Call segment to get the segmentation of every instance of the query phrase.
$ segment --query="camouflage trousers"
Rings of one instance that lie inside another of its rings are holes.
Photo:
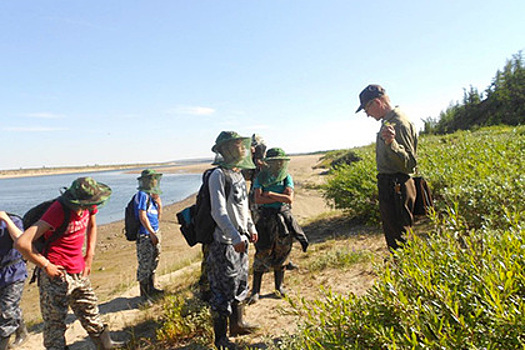
[[[254,256],[253,269],[256,272],[260,272],[264,273],[273,270],[282,270],[291,252],[293,240],[292,236],[289,233],[289,235],[282,237],[278,235],[276,236],[272,246],[266,249],[256,249],[256,252]]]
[[[283,229],[284,224],[281,220],[277,211],[273,212],[269,212],[262,216],[256,224],[257,231],[259,235],[259,240],[255,245],[256,249],[253,266],[253,271],[265,273],[271,270],[282,270],[291,252],[293,241],[292,233]]]
[[[156,234],[158,240],[158,244],[156,245],[153,244],[149,235],[139,235],[136,242],[138,267],[137,270],[137,279],[140,283],[144,283],[148,281],[155,273],[159,262],[159,258],[161,250],[161,233],[159,230]]]
[[[70,306],[85,330],[91,335],[98,336],[104,329],[104,325],[99,314],[98,301],[91,286],[89,278],[82,278],[81,274],[67,274],[62,278],[51,279],[48,275],[42,272],[39,275],[40,303],[41,311],[44,322],[44,345],[46,349],[58,350],[62,350],[66,347],[65,337],[66,325],[65,320]]]
[[[208,272],[208,277],[212,294],[210,301],[210,305],[213,311],[225,316],[229,316],[232,312],[232,304],[234,301],[241,302],[245,300],[249,292],[248,277],[249,261],[248,252],[240,253],[236,252],[233,245],[223,244],[215,241],[210,244],[207,262]]]
[[[22,319],[22,312],[20,307],[20,303],[24,287],[24,281],[19,281],[7,285],[3,287],[0,287],[0,337],[7,337],[14,333],[19,326]]]
[[[208,278],[208,273],[207,260],[209,253],[209,244],[202,244],[202,248],[203,259],[201,263],[201,274],[198,283],[200,292],[205,293],[209,291],[210,289],[210,284]]]

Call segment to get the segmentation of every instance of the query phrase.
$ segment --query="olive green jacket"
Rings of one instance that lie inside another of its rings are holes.
[[[379,174],[389,174],[402,173],[410,175],[414,173],[417,163],[416,159],[417,141],[417,133],[413,124],[408,119],[404,113],[397,107],[396,107],[386,115],[383,119],[381,127],[377,135],[376,142],[376,156],[377,170]],[[386,144],[381,135],[381,132],[386,125],[393,125],[395,130],[395,140],[389,145]]]

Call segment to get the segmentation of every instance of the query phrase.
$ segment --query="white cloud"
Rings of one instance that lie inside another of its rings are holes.
[[[66,128],[62,128],[42,127],[7,127],[2,129],[5,131],[18,132],[49,132],[62,131],[69,130]]]
[[[41,112],[37,113],[31,113],[25,114],[26,117],[42,119],[60,119],[64,118],[64,116],[59,114],[44,112]]]
[[[168,110],[166,113],[172,115],[187,115],[206,116],[214,114],[217,111],[214,109],[209,107],[195,106],[180,106],[173,109]]]

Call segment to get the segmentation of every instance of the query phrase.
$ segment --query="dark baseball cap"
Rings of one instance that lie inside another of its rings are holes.
[[[360,94],[359,97],[360,101],[360,105],[356,112],[357,113],[363,109],[365,108],[366,104],[372,100],[381,96],[385,95],[385,89],[379,85],[375,84],[370,84],[372,85],[368,85]]]

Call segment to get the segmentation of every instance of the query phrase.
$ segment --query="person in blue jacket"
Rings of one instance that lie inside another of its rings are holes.
[[[13,246],[14,241],[22,234],[23,230],[22,220],[16,216],[7,214],[5,211],[0,211],[0,350],[5,350],[9,348],[9,342],[11,335],[15,334],[14,342],[10,345],[12,349],[22,344],[27,338],[28,332],[23,319],[20,303],[24,287],[24,283],[27,276],[26,264],[21,255]]]

